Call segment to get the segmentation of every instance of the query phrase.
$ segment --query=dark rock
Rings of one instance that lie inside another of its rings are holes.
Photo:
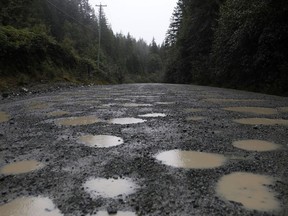
[[[117,208],[111,206],[110,205],[107,209],[108,214],[110,215],[117,214],[118,211]]]

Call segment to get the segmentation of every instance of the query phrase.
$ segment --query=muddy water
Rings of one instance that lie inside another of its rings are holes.
[[[92,124],[100,122],[100,119],[95,116],[83,116],[81,117],[74,117],[62,119],[59,119],[55,121],[56,124],[64,126],[70,126],[87,125]]]
[[[63,216],[60,212],[49,198],[37,197],[21,197],[23,198],[18,198],[8,203],[1,206],[0,207],[0,215],[3,216]]]
[[[94,216],[112,216],[110,215],[117,216],[135,216],[137,215],[133,212],[125,211],[119,211],[115,214],[108,214],[108,212],[106,211],[100,211],[95,215],[91,215]]]
[[[275,194],[265,185],[269,185],[273,184],[273,179],[270,177],[262,175],[258,175],[250,173],[237,172],[222,177],[217,184],[216,189],[219,196],[227,200],[241,203],[245,208],[252,210],[265,211],[277,210],[281,207],[275,197]]]
[[[10,175],[12,174],[13,175],[25,173],[31,172],[35,170],[37,170],[45,166],[41,163],[37,161],[31,160],[29,161],[21,161],[9,164],[1,168],[0,172],[1,174]]]
[[[226,162],[226,158],[224,156],[217,154],[190,151],[170,150],[170,151],[163,152],[156,155],[156,159],[162,162],[163,164],[179,168],[205,169],[214,168],[221,166]]]
[[[49,108],[49,104],[45,103],[38,102],[34,102],[30,104],[29,107],[31,109],[36,110],[40,110],[44,109]]]
[[[203,109],[193,108],[188,108],[190,109],[185,109],[185,111],[186,113],[199,112],[203,111]]]
[[[257,114],[270,115],[276,114],[278,113],[276,109],[271,108],[255,107],[226,107],[228,108],[223,108],[223,110],[230,111],[238,112],[249,113]]]
[[[62,116],[67,114],[71,114],[69,112],[63,111],[53,111],[55,112],[51,112],[46,115],[53,117]]]
[[[148,113],[150,114],[139,115],[139,117],[166,117],[166,114],[162,113]]]
[[[113,118],[115,119],[111,119],[107,122],[109,123],[114,124],[126,125],[127,124],[134,124],[146,122],[147,121],[142,119],[136,118]]]
[[[241,119],[238,119],[234,120],[234,122],[242,124],[251,125],[279,125],[288,126],[288,120],[280,119],[276,119],[260,118],[245,118]]]
[[[281,146],[277,144],[271,142],[260,140],[240,140],[242,141],[237,141],[233,142],[233,146],[234,146],[238,148],[250,151],[261,151],[259,152],[266,151],[272,151],[281,148]]]
[[[123,179],[114,179],[98,178],[94,178],[85,182],[83,186],[86,192],[89,193],[92,198],[96,198],[100,196],[107,198],[114,198],[120,195],[125,196],[126,196],[135,192],[138,186],[130,179],[129,178]]]
[[[186,120],[189,121],[199,121],[205,119],[204,117],[198,116],[195,116],[191,117],[187,117]]]
[[[119,137],[106,135],[99,135],[95,136],[91,135],[86,135],[79,138],[79,142],[80,142],[91,147],[93,147],[106,148],[120,145],[124,143],[123,139]]]
[[[218,99],[210,98],[208,99],[204,99],[204,101],[218,103],[234,102],[262,102],[266,100],[256,99]]]
[[[174,102],[157,102],[154,104],[161,105],[172,105],[176,103]]]
[[[6,112],[5,112],[0,111],[0,123],[1,123],[9,121],[10,117]]]
[[[144,104],[130,103],[125,103],[121,106],[128,107],[148,107],[153,105],[150,104]]]
[[[281,107],[279,108],[281,112],[288,112],[288,107]]]

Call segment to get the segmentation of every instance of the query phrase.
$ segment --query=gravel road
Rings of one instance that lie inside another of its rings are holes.
[[[20,96],[3,98],[0,102],[0,215],[37,215],[81,215],[85,216],[100,215],[132,216],[137,215],[242,215],[288,215],[288,98],[226,89],[188,85],[146,84],[129,84],[82,87],[73,87],[50,92],[26,93]]]

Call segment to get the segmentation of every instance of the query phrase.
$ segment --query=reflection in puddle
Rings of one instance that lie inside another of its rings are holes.
[[[84,187],[85,191],[89,193],[92,198],[96,198],[100,196],[108,198],[113,198],[119,196],[119,195],[126,196],[130,194],[134,193],[137,188],[137,186],[132,180],[128,178],[122,179],[114,179],[98,178],[94,178],[85,182]]]
[[[69,114],[71,113],[64,111],[54,111],[56,112],[52,112],[48,113],[48,116],[55,117],[64,115]]]
[[[269,142],[261,140],[240,140],[242,141],[237,141],[233,142],[233,146],[237,147],[238,148],[250,151],[270,151],[275,150],[280,148],[281,146],[274,143]]]
[[[262,175],[258,175],[250,173],[237,172],[222,177],[217,184],[216,190],[218,195],[230,201],[238,202],[248,209],[253,210],[265,211],[278,210],[280,206],[276,199],[274,194],[264,185],[269,185],[273,184],[273,179],[267,176]]]
[[[93,147],[106,148],[115,146],[120,145],[124,143],[123,139],[119,137],[106,135],[99,135],[95,136],[91,135],[87,135],[79,138],[79,141],[84,144]]]
[[[281,112],[288,112],[288,107],[281,107],[279,108]]]
[[[191,108],[187,109],[185,109],[185,112],[189,113],[194,112],[199,112],[203,111],[203,109]]]
[[[66,126],[72,126],[83,125],[87,125],[96,123],[100,122],[100,119],[95,116],[84,116],[80,117],[74,117],[62,119],[56,120],[55,123],[59,125]]]
[[[191,117],[187,117],[186,120],[189,121],[199,121],[204,119],[204,117],[198,116],[195,116]]]
[[[234,120],[234,122],[242,124],[253,125],[281,125],[288,126],[288,120],[280,119],[276,119],[260,118],[245,118],[241,119],[238,119]]]
[[[143,104],[129,103],[125,103],[121,106],[128,107],[142,107],[153,106],[150,104]]]
[[[139,115],[139,117],[166,117],[166,114],[162,113],[151,113],[149,114]]]
[[[119,124],[123,125],[128,124],[133,124],[142,123],[146,121],[146,120],[141,119],[137,118],[113,118],[115,119],[111,119],[107,122],[113,124]]]
[[[23,198],[18,198],[8,203],[1,206],[0,205],[0,210],[1,216],[53,216],[60,216],[62,215],[59,210],[55,206],[52,201],[48,198],[38,197],[21,197]]]
[[[28,161],[21,161],[9,164],[1,168],[1,169],[0,173],[3,174],[7,175],[20,174],[34,171],[35,170],[39,169],[43,167],[44,167],[44,165],[37,161],[32,160]]]
[[[111,215],[116,216],[135,216],[137,215],[133,212],[125,211],[119,211],[115,214],[108,214],[108,212],[106,211],[100,211],[95,215],[90,215],[93,216],[107,216]]]
[[[218,99],[210,98],[208,99],[204,99],[204,101],[217,103],[228,102],[261,102],[266,100],[256,99]]]
[[[276,109],[271,108],[255,107],[226,107],[228,108],[223,108],[223,110],[238,112],[250,113],[257,114],[269,115],[276,114],[278,113]]]
[[[217,154],[211,153],[207,153],[191,151],[170,150],[170,151],[163,152],[156,155],[156,159],[167,165],[179,168],[187,168],[202,169],[206,169],[218,167],[222,165],[226,162],[226,158],[224,156]]]
[[[5,112],[1,112],[0,110],[0,123],[9,121],[10,116]]]

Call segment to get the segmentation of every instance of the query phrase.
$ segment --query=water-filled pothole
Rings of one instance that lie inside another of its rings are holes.
[[[223,155],[212,153],[208,153],[192,151],[169,150],[158,154],[156,155],[156,159],[162,162],[163,164],[179,168],[205,169],[214,168],[222,166],[226,161],[226,159]]]
[[[151,113],[147,114],[139,115],[139,117],[166,117],[166,114],[162,113]]]
[[[21,197],[23,198],[18,198],[8,203],[1,206],[0,207],[0,212],[1,216],[40,216],[38,215],[45,216],[61,216],[63,215],[58,208],[56,208],[52,201],[48,198],[40,197]]]
[[[66,118],[55,120],[55,123],[59,125],[66,126],[70,126],[87,125],[97,123],[101,121],[100,119],[95,116],[83,116],[81,117],[74,117]]]
[[[96,215],[94,216],[112,216],[110,215],[117,216],[135,216],[137,215],[133,212],[125,211],[117,211],[117,213],[115,214],[110,214],[106,211],[98,211]]]
[[[150,104],[144,104],[130,103],[125,103],[121,106],[128,107],[149,107],[153,105]]]
[[[238,119],[234,120],[234,122],[242,124],[251,125],[281,125],[288,126],[288,120],[280,119],[276,119],[260,118],[245,118],[241,119]]]
[[[79,138],[79,142],[80,142],[91,147],[93,147],[106,148],[120,145],[124,143],[123,139],[119,137],[115,136],[103,135],[95,135],[97,136],[89,135],[84,135],[86,136],[82,136]]]
[[[31,172],[35,170],[37,170],[45,166],[41,163],[37,161],[33,160],[29,160],[27,161],[21,161],[13,163],[6,165],[1,168],[0,173],[6,175],[13,175],[25,173]]]
[[[276,109],[271,108],[257,107],[226,107],[228,108],[223,108],[223,110],[230,111],[246,113],[260,114],[267,115],[277,114],[278,113]]]
[[[237,141],[233,142],[233,146],[234,146],[238,148],[250,151],[272,151],[281,148],[281,146],[277,144],[270,142],[262,140],[240,140],[242,141]]]
[[[186,120],[189,121],[199,121],[204,119],[204,117],[200,116],[194,116],[190,117],[187,117]]]
[[[53,111],[55,112],[51,112],[47,114],[48,116],[55,117],[64,115],[69,114],[71,114],[69,112],[65,111]]]
[[[135,192],[138,187],[137,184],[132,181],[133,180],[128,178],[122,179],[116,179],[96,178],[92,178],[84,183],[83,187],[84,187],[85,191],[89,193],[92,198],[96,198],[100,196],[107,198],[114,198],[121,195],[122,196],[127,196]]]
[[[269,185],[273,184],[273,179],[267,176],[241,172],[237,172],[222,177],[217,183],[216,190],[219,196],[227,200],[237,202],[242,204],[246,208],[251,210],[266,211],[278,210],[281,207],[275,197],[275,194],[268,188],[264,185]]]
[[[9,121],[10,117],[6,112],[4,112],[0,111],[0,123]]]
[[[115,119],[111,119],[107,122],[109,123],[114,124],[126,125],[127,124],[134,124],[146,122],[147,121],[142,119],[136,118],[113,118]]]

